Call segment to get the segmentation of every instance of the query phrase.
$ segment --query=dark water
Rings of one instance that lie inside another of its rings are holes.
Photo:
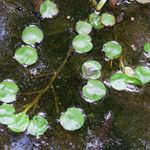
[[[93,59],[97,60],[103,64],[103,80],[110,76],[112,71],[104,60],[104,56],[100,50],[103,43],[110,40],[117,40],[124,48],[123,56],[127,61],[130,66],[136,66],[142,64],[148,64],[149,59],[144,58],[142,45],[150,40],[150,7],[147,5],[142,6],[135,3],[131,4],[124,3],[115,10],[107,6],[102,11],[112,11],[117,17],[124,12],[123,21],[108,29],[104,29],[98,32],[94,31],[90,34],[93,38],[94,47],[92,51],[84,55],[80,55],[73,53],[65,67],[54,83],[55,92],[59,105],[60,112],[56,113],[53,93],[51,89],[43,96],[35,113],[44,112],[50,124],[50,129],[44,135],[37,139],[24,133],[20,134],[14,134],[3,126],[0,126],[0,149],[10,150],[44,150],[48,149],[57,150],[99,150],[103,149],[118,150],[139,150],[150,149],[150,84],[146,85],[140,92],[119,92],[112,89],[108,88],[108,93],[106,97],[103,101],[96,104],[90,104],[84,101],[81,95],[81,87],[87,82],[80,76],[82,63],[89,59]],[[13,0],[0,0],[0,81],[9,78],[15,80],[20,87],[20,94],[15,105],[19,113],[21,107],[25,104],[31,102],[35,95],[24,96],[23,93],[35,91],[45,86],[50,79],[53,73],[62,63],[71,44],[71,41],[75,35],[74,26],[78,20],[86,19],[92,11],[87,0],[68,0],[56,1],[59,7],[60,12],[58,16],[53,19],[47,20],[40,20],[33,12],[33,8],[29,0]],[[12,59],[16,48],[23,44],[21,40],[21,35],[23,28],[31,23],[37,25],[43,30],[45,37],[42,43],[37,46],[39,57],[38,62],[34,65],[25,69]],[[85,125],[78,131],[74,132],[70,132],[63,130],[58,121],[61,112],[72,106],[81,107],[86,115]],[[113,66],[114,71],[118,69],[118,61],[114,61]],[[67,20],[67,16],[71,16],[71,20]]]

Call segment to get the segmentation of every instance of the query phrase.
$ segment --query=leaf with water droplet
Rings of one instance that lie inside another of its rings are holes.
[[[113,26],[116,22],[115,17],[112,15],[108,13],[103,13],[101,16],[101,23],[106,26]]]
[[[75,26],[77,32],[80,34],[89,34],[91,32],[92,28],[92,26],[86,21],[80,21],[76,24],[76,28]]]
[[[57,5],[53,2],[49,0],[46,0],[41,4],[40,9],[40,14],[41,14],[43,18],[51,18],[56,15],[58,14],[58,10]]]
[[[60,119],[60,123],[64,129],[71,131],[74,131],[79,129],[83,126],[84,122],[84,116],[80,109],[73,107],[69,108],[68,108],[66,112],[61,114]]]
[[[122,48],[120,44],[118,42],[114,41],[108,41],[110,42],[106,42],[103,46],[102,52],[103,50],[105,52],[105,56],[110,60],[116,59],[120,56],[122,52]]]
[[[15,59],[21,64],[24,65],[31,65],[35,63],[36,63],[36,62],[38,59],[38,55],[36,49],[35,49],[30,46],[22,46],[22,47],[17,50],[16,50],[14,58]]]
[[[145,66],[138,66],[135,70],[135,72],[134,77],[138,79],[139,80],[144,84],[148,83],[150,80],[150,68],[149,68]]]
[[[102,67],[100,63],[94,60],[92,60],[85,62],[82,66],[82,72],[85,78],[90,79],[97,79],[101,76],[101,72],[100,71]]]
[[[29,124],[29,117],[23,112],[20,113],[15,115],[15,119],[13,123],[8,125],[8,128],[13,131],[16,132],[22,132],[26,130]]]
[[[73,40],[72,44],[76,52],[80,53],[84,53],[88,52],[92,49],[93,45],[91,42],[91,40],[92,40],[90,36],[86,34],[80,34],[76,36]]]
[[[24,29],[22,34],[22,38],[23,42],[29,45],[33,45],[37,43],[40,43],[43,39],[43,33],[41,29],[34,25],[30,25]]]
[[[13,82],[15,81],[9,80],[4,80],[4,81],[0,83],[0,100],[5,103],[9,103],[15,101],[16,99],[16,94],[18,91],[19,90],[17,85],[15,85],[17,84]]]
[[[97,15],[99,14],[93,13],[91,14],[90,14],[89,18],[89,22],[93,28],[97,29],[98,30],[102,29],[103,27],[104,29],[104,26],[101,22],[101,16]]]
[[[106,88],[104,84],[100,81],[96,80],[89,80],[86,85],[82,88],[82,92],[84,97],[86,101],[91,102],[89,103],[95,102],[102,99],[106,94]]]

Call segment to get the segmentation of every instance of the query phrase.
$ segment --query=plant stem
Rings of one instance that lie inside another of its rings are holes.
[[[39,91],[38,92],[37,96],[34,98],[32,102],[27,105],[25,106],[27,106],[24,111],[24,112],[28,113],[27,112],[33,107],[35,111],[36,107],[38,104],[41,98],[48,90],[50,88],[57,77],[63,69],[67,62],[71,53],[73,50],[72,46],[68,51],[66,56],[63,62],[58,68],[48,83],[46,87],[45,87]]]

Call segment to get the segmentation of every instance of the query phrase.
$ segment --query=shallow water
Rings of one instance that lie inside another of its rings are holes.
[[[20,134],[14,134],[3,126],[0,126],[0,149],[13,150],[43,150],[47,149],[58,150],[68,150],[72,149],[76,150],[80,150],[121,149],[125,150],[132,149],[150,149],[150,120],[149,116],[150,112],[150,84],[146,85],[140,92],[119,92],[109,88],[107,96],[102,101],[95,104],[90,104],[84,101],[81,95],[81,87],[87,82],[81,78],[81,64],[87,60],[92,59],[97,60],[103,64],[103,76],[102,80],[104,81],[110,76],[113,71],[109,68],[108,63],[104,61],[104,56],[100,50],[104,42],[111,40],[117,40],[124,48],[123,56],[127,61],[130,66],[136,66],[140,64],[147,64],[150,60],[144,56],[142,47],[144,43],[150,41],[150,7],[147,5],[140,5],[136,3],[130,4],[124,3],[115,10],[106,5],[103,11],[111,11],[117,16],[124,12],[123,21],[110,28],[106,28],[98,32],[94,30],[91,34],[93,38],[94,47],[92,51],[84,55],[73,53],[70,58],[65,67],[54,83],[55,90],[59,103],[60,112],[56,113],[53,93],[51,89],[43,96],[35,113],[43,112],[49,121],[50,128],[44,135],[37,139],[24,133]],[[35,91],[45,86],[55,71],[63,61],[71,44],[71,41],[76,34],[74,30],[75,23],[79,20],[86,19],[91,12],[93,11],[86,0],[79,1],[69,0],[57,1],[60,11],[59,15],[49,20],[40,20],[33,12],[33,8],[30,1],[26,1],[18,0],[14,1],[8,0],[1,0],[0,11],[0,81],[9,78],[15,80],[20,87],[20,93],[16,103],[14,103],[18,111],[25,104],[31,101],[36,95],[32,95],[24,96],[23,93]],[[20,65],[14,60],[12,58],[16,49],[22,44],[21,35],[23,28],[31,23],[37,25],[43,30],[45,37],[42,43],[37,46],[38,48],[39,59],[36,64],[26,69]],[[64,131],[58,121],[61,112],[72,106],[80,107],[86,115],[86,121],[84,126],[79,131],[73,132]],[[114,61],[113,66],[114,71],[118,69],[118,61]],[[71,19],[67,19],[67,16],[71,16]]]

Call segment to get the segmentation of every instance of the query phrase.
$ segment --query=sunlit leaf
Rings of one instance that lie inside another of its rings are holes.
[[[12,105],[8,104],[4,104],[0,106],[0,123],[3,124],[7,125],[13,123],[15,118],[15,115],[13,114],[15,111],[14,107]]]
[[[90,79],[96,79],[100,77],[101,76],[101,72],[100,71],[102,67],[100,63],[94,60],[92,60],[85,62],[82,66],[82,72],[85,78]]]
[[[103,13],[101,16],[101,21],[103,25],[108,26],[113,26],[116,22],[116,21],[114,16],[108,13]]]
[[[40,43],[43,39],[43,34],[42,30],[37,27],[38,26],[32,25],[30,25],[24,29],[22,34],[22,38],[23,42],[29,45],[33,45],[37,43]]]
[[[26,65],[30,65],[34,64],[37,60],[38,59],[38,55],[36,49],[35,49],[30,46],[23,46],[17,50],[16,51],[14,58],[15,59],[21,64]]]
[[[101,81],[95,80],[89,80],[86,85],[82,88],[82,92],[84,97],[86,101],[91,102],[91,103],[99,100],[103,98],[106,94],[106,89],[104,85]]]
[[[144,51],[148,53],[150,53],[150,43],[145,43],[144,46]]]
[[[56,4],[49,0],[46,0],[41,4],[40,9],[40,14],[41,14],[43,18],[52,18],[54,16],[58,14],[58,9]]]
[[[93,28],[97,29],[98,30],[102,29],[103,27],[104,29],[104,26],[101,22],[101,16],[97,15],[99,14],[93,13],[91,14],[90,14],[89,18],[89,22]]]
[[[106,42],[103,46],[102,52],[103,50],[105,52],[105,56],[110,60],[116,59],[120,56],[122,52],[122,48],[120,44],[118,42],[114,41],[108,41],[110,42]]]
[[[92,28],[90,24],[88,23],[86,22],[88,21],[79,21],[76,25],[76,31],[80,34],[89,34],[91,32]]]
[[[8,128],[13,131],[16,132],[21,132],[26,130],[29,124],[29,119],[27,115],[23,112],[20,113],[16,115],[15,114],[15,119],[13,123],[8,125]]]
[[[143,84],[148,83],[150,80],[150,68],[143,66],[138,66],[135,70],[135,72],[134,77],[135,77],[140,80]]]
[[[0,83],[0,101],[5,102],[3,103],[8,103],[12,102],[16,100],[16,94],[18,91],[19,90],[17,85],[11,80],[4,80],[4,81]]]
[[[39,136],[44,134],[48,128],[48,123],[46,119],[41,116],[37,115],[35,115],[32,120],[31,120],[27,130],[29,134],[30,134],[34,136],[39,137]]]
[[[92,40],[90,36],[86,34],[81,34],[77,35],[73,40],[73,43],[72,44],[76,52],[81,53],[85,53],[91,50],[93,46],[92,42],[91,44],[91,40]]]
[[[60,123],[64,129],[72,131],[80,129],[83,125],[84,123],[84,116],[80,109],[73,107],[69,108],[68,108],[66,112],[61,114],[60,121]]]

